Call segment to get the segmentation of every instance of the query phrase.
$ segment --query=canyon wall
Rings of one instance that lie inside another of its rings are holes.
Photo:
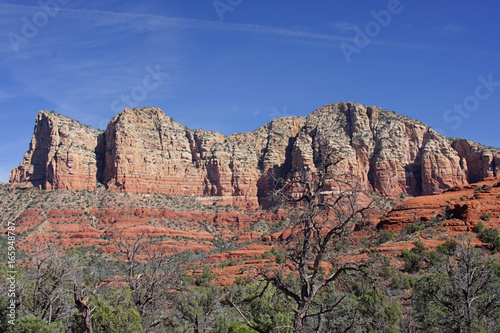
[[[319,108],[306,117],[288,117],[276,119],[252,132],[227,135],[201,129],[191,130],[174,121],[158,108],[127,108],[111,120],[105,132],[100,132],[66,117],[48,111],[40,111],[37,117],[34,134],[29,149],[20,165],[11,172],[10,181],[46,189],[91,190],[101,183],[112,191],[182,195],[215,198],[243,208],[252,209],[264,204],[274,177],[292,177],[303,170],[314,171],[326,150],[334,149],[344,158],[334,171],[354,175],[364,188],[374,190],[383,195],[396,196],[401,194],[422,195],[439,193],[450,187],[475,182],[487,177],[500,175],[500,150],[486,147],[470,141],[448,139],[421,122],[376,107],[350,103],[335,103]]]

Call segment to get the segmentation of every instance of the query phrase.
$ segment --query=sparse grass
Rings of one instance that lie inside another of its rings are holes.
[[[491,216],[491,214],[487,213],[489,214],[482,214],[480,217],[481,220],[483,221],[490,222]]]
[[[433,217],[428,221],[419,221],[406,225],[401,231],[397,238],[400,241],[408,239],[408,236],[422,232],[425,237],[430,238],[434,238],[438,236],[438,231],[434,228],[444,221],[446,221],[446,217]]]

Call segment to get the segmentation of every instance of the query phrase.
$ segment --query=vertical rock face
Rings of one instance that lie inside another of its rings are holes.
[[[31,141],[29,151],[25,153],[21,165],[12,170],[10,177],[10,182],[26,182],[38,187],[49,190],[67,189],[72,190],[93,190],[97,183],[97,168],[98,164],[96,154],[100,132],[69,118],[47,111],[40,111],[37,116],[34,134]]]
[[[157,108],[149,108],[145,109],[127,109],[113,118],[106,129],[105,136],[106,147],[105,156],[104,183],[112,190],[135,192],[141,192],[162,193],[174,195],[203,195],[203,185],[202,168],[197,168],[191,149],[191,144],[187,129],[174,121]],[[222,135],[208,135],[206,145],[218,140]]]
[[[262,171],[284,164],[286,150],[290,136],[295,134],[301,127],[300,119],[294,117],[277,120],[251,133],[238,133],[226,137],[219,133],[203,130],[190,130],[174,121],[157,108],[127,109],[112,119],[104,135],[106,143],[104,176],[103,181],[109,189],[134,192],[161,193],[173,195],[213,196],[230,198],[234,204],[254,207],[258,205],[258,183]]]
[[[462,139],[457,139],[452,142],[452,147],[456,150],[460,157],[460,162],[467,175],[469,183],[474,183],[488,177],[492,177],[500,175],[500,154],[498,149],[486,147],[471,141]]]
[[[446,188],[467,183],[466,174],[460,163],[460,157],[445,138],[421,122],[375,107],[351,103],[337,103],[320,108],[309,115],[305,125],[295,144],[294,151],[294,168],[299,169],[305,165],[312,169],[315,160],[319,160],[324,146],[332,147],[341,152],[345,159],[338,167],[338,172],[349,173],[356,177],[364,188],[371,188],[384,195],[394,196],[403,193],[414,195],[439,193]]]
[[[337,171],[354,175],[364,189],[372,189],[384,195],[394,196],[404,193],[415,195],[438,193],[449,187],[465,184],[500,174],[500,152],[466,140],[451,141],[420,122],[376,107],[350,103],[336,103],[317,109],[306,118],[290,117],[276,119],[252,132],[226,135],[200,129],[191,130],[174,121],[158,108],[128,108],[113,118],[103,134],[71,119],[43,110],[38,114],[32,143],[20,166],[12,170],[10,182],[25,182],[48,189],[93,189],[99,183],[106,185],[109,190],[133,192],[216,197],[221,197],[240,207],[253,208],[263,204],[272,185],[273,177],[291,177],[304,170],[315,171],[325,151],[334,148],[345,159],[337,166]]]

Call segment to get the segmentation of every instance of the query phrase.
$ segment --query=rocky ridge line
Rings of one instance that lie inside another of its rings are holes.
[[[314,171],[326,147],[332,147],[340,150],[345,158],[336,171],[351,173],[359,179],[363,188],[374,190],[383,195],[396,196],[401,194],[420,195],[440,193],[450,187],[476,182],[486,178],[500,175],[500,150],[491,148],[463,139],[451,140],[441,135],[423,123],[376,107],[350,103],[335,103],[319,108],[306,117],[288,117],[276,119],[252,132],[227,135],[201,129],[191,130],[176,122],[158,108],[127,108],[111,120],[105,132],[100,132],[66,117],[42,110],[37,117],[34,134],[29,149],[20,165],[11,172],[10,181],[46,189],[91,190],[102,183],[112,191],[194,196],[253,209],[266,204],[266,196],[272,183],[272,173],[281,177],[292,177],[303,169]]]

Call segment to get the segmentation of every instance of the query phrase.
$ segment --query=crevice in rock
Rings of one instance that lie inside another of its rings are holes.
[[[369,160],[369,168],[367,176],[369,182],[373,190],[375,191],[377,190],[375,184],[375,170],[376,160],[377,156],[376,155],[372,153]]]
[[[98,134],[97,141],[97,146],[95,147],[96,169],[96,179],[98,183],[105,185],[105,168],[106,158],[105,160],[106,152],[106,137],[105,132]]]
[[[466,170],[465,172],[468,183],[475,183],[481,181],[483,178],[483,172],[481,164],[477,162],[482,160],[482,156],[476,151],[474,151],[472,147],[467,140],[459,139],[452,142],[451,146],[457,153],[461,160],[461,162],[465,160]]]
[[[163,140],[163,135],[161,123],[159,119],[160,118],[154,118],[153,121],[158,133],[159,137],[160,144],[161,150],[162,151],[164,151]]]
[[[422,170],[421,151],[414,162],[405,166],[405,172],[406,184],[409,194],[414,196],[418,196],[422,194],[423,189],[422,184],[423,184],[422,175]]]
[[[195,134],[191,133],[193,132],[188,130],[186,132],[186,137],[188,140],[191,154],[192,158],[192,163],[196,165],[198,167],[200,166],[199,163],[200,158],[198,156],[199,148],[196,142]]]
[[[375,125],[373,121],[373,114],[374,110],[370,107],[367,107],[367,115],[369,122],[369,126],[373,142],[373,151],[370,152],[369,163],[369,168],[367,176],[369,183],[374,191],[376,190],[375,183],[375,176],[376,156],[377,158],[376,152],[379,148],[379,143],[375,134],[375,128],[374,130]]]
[[[345,128],[347,137],[348,136],[349,140],[349,144],[352,148],[353,146],[353,132],[354,134],[353,125],[353,114],[356,110],[355,106],[354,106],[350,103],[346,103],[347,109],[344,113],[346,118],[346,124]]]
[[[261,151],[261,155],[259,156],[258,163],[257,165],[259,170],[262,172],[264,171],[264,160],[268,152],[269,146],[270,137],[270,133],[272,129],[272,122],[268,124],[267,133],[267,138],[266,145]]]
[[[207,195],[212,196],[217,196],[221,195],[221,188],[220,176],[221,178],[218,162],[216,159],[212,158],[206,162],[206,172],[207,172],[206,176],[209,183],[206,184],[207,188]]]
[[[297,139],[296,135],[295,137],[290,137],[288,143],[288,144],[285,150],[285,160],[283,164],[281,166],[279,171],[280,177],[284,178],[288,177],[291,171],[292,167],[292,154],[293,148]]]
[[[26,181],[30,182],[35,187],[39,187],[45,190],[45,187],[47,176],[48,158],[52,140],[50,133],[51,124],[49,123],[49,119],[45,116],[41,116],[35,126],[35,131],[34,135],[35,139],[35,146],[32,147],[33,140],[30,144],[30,151],[32,151],[31,162],[33,165],[33,173],[28,175]]]
[[[297,139],[296,135],[295,137],[289,137],[288,144],[285,150],[285,160],[281,166],[275,166],[260,177],[257,182],[257,195],[260,206],[266,209],[270,206],[271,202],[269,202],[269,194],[275,190],[275,179],[277,178],[288,179],[290,175],[292,168],[292,153],[294,145]]]

